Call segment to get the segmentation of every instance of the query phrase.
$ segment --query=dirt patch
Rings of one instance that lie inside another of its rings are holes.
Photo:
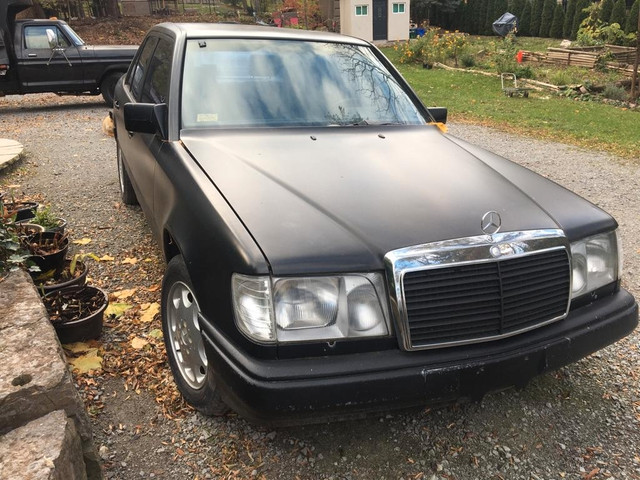
[[[163,22],[192,23],[198,22],[213,23],[220,21],[220,16],[204,14],[203,15],[163,16],[133,17],[123,17],[119,19],[87,19],[70,21],[69,24],[88,45],[140,45],[147,31],[155,25]]]

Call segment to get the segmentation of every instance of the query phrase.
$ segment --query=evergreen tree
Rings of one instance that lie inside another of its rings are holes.
[[[525,4],[527,0],[514,0],[510,12],[514,14],[518,19],[520,21],[524,10]]]
[[[599,19],[606,23],[608,22],[612,12],[614,5],[614,0],[602,0],[600,6]]]
[[[494,12],[493,13],[494,5],[494,0],[488,0],[485,13],[485,20],[483,28],[483,35],[493,35],[492,24],[495,19],[493,18]]]
[[[531,1],[526,0],[523,9],[519,24],[519,32],[521,36],[530,36],[531,12]]]
[[[615,3],[609,19],[609,24],[618,23],[619,25],[624,27],[626,24],[626,4],[625,0],[617,0]]]
[[[542,12],[544,4],[544,0],[533,0],[532,8],[532,12],[530,28],[530,35],[534,37],[539,36],[541,22]]]
[[[540,37],[548,38],[552,23],[554,14],[555,7],[557,4],[556,0],[545,0],[543,6],[539,34]]]
[[[640,0],[635,0],[630,10],[627,20],[625,28],[625,33],[636,33],[638,29],[638,20],[640,5]]]
[[[508,8],[508,0],[494,0],[494,17],[493,21],[497,20],[501,16],[505,13],[509,11]]]
[[[563,34],[563,26],[565,18],[565,14],[561,4],[556,4],[554,11],[553,18],[549,34],[549,37],[554,38],[562,38]]]
[[[587,19],[588,13],[584,10],[590,6],[590,0],[578,0],[576,5],[576,9],[574,17],[573,22],[570,39],[574,41],[577,37],[577,33],[582,22],[586,17]]]
[[[470,34],[475,34],[474,23],[475,8],[477,7],[477,3],[473,0],[468,0],[466,3],[464,20],[464,24],[463,31]],[[460,3],[465,3],[464,1]]]
[[[575,16],[576,6],[576,0],[568,0],[567,10],[565,13],[565,20],[563,26],[563,33],[562,38],[569,39],[571,35],[574,16]]]

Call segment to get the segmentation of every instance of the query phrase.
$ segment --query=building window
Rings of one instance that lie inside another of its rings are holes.
[[[364,16],[368,15],[368,5],[358,5],[356,6],[355,7],[355,12],[356,16]]]
[[[401,14],[405,13],[405,3],[393,3],[392,6],[392,12],[395,14]]]

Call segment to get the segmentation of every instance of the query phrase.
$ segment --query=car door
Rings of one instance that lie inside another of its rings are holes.
[[[153,199],[154,181],[156,162],[155,157],[163,142],[159,135],[155,134],[127,132],[124,128],[124,120],[122,116],[122,106],[128,102],[161,104],[169,102],[169,87],[173,48],[173,42],[163,37],[149,37],[142,47],[139,55],[125,78],[122,90],[122,98],[117,97],[114,106],[118,131],[118,141],[124,156],[124,161],[137,194],[138,200],[145,212],[148,219],[153,219],[154,203]]]
[[[66,90],[82,89],[83,83],[83,71],[82,60],[78,49],[56,24],[46,25],[24,25],[22,35],[22,53],[18,59],[19,71],[21,82],[29,91],[55,91],[57,87],[61,91]]]

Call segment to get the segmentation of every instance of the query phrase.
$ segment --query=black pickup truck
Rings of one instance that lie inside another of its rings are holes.
[[[0,95],[51,92],[62,94],[84,94],[97,95],[101,93],[106,103],[111,106],[113,102],[113,92],[117,81],[127,69],[137,50],[138,46],[89,46],[62,20],[16,20],[16,14],[31,6],[31,0],[1,0],[0,5]]]

